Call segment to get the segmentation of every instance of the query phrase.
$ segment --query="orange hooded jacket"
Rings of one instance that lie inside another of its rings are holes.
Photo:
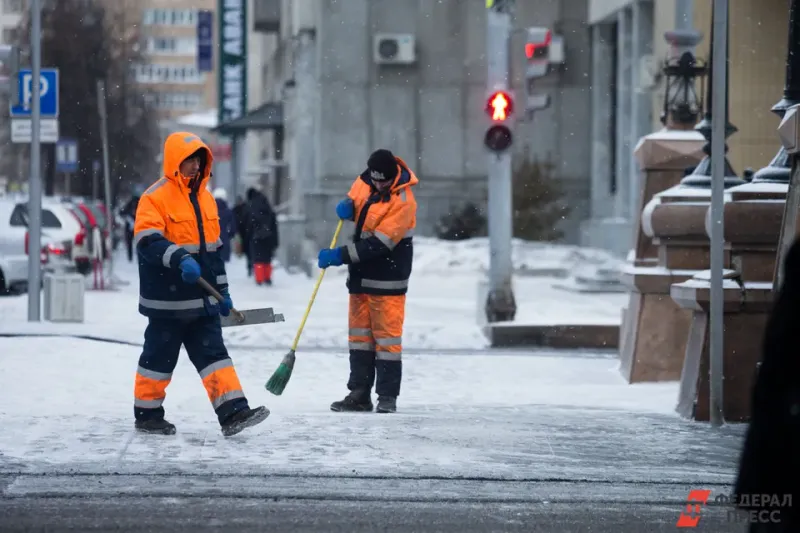
[[[416,226],[417,205],[412,189],[420,181],[401,158],[396,157],[399,173],[387,191],[380,192],[374,187],[366,169],[355,181],[347,196],[354,201],[354,220],[356,224],[353,242],[344,247],[343,256],[344,263],[349,265],[348,288],[351,294],[401,295],[406,293],[411,272],[413,257],[413,233]]]
[[[222,293],[227,292],[227,281],[224,263],[219,253],[221,245],[219,217],[215,200],[207,188],[213,162],[213,155],[207,145],[194,133],[178,132],[170,135],[165,142],[163,161],[163,177],[146,190],[139,201],[134,226],[134,242],[139,258],[140,291],[139,312],[148,317],[187,317],[212,315],[218,313],[217,301],[206,294],[199,285],[189,285],[182,281],[178,263],[187,255],[192,255],[201,266],[202,276]],[[203,159],[200,178],[191,180],[181,174],[179,169],[182,162],[199,150]]]

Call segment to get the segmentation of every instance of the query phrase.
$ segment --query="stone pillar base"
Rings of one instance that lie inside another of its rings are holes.
[[[630,297],[620,338],[620,371],[628,383],[669,381],[675,381],[680,378],[691,319],[691,312],[680,307],[670,296],[670,285],[690,279],[693,272],[667,270],[661,267],[642,267],[628,266],[622,279],[630,290]]]
[[[308,267],[306,263],[306,254],[304,249],[305,233],[305,218],[301,216],[285,216],[280,219],[278,224],[280,245],[277,251],[277,258],[283,266],[289,272],[294,273],[299,271],[307,273]]]
[[[724,290],[723,417],[728,422],[743,422],[749,420],[752,388],[761,354],[764,330],[771,310],[773,296],[771,283],[761,282],[744,283],[741,287],[735,279],[736,273],[727,269],[725,273]],[[679,395],[676,411],[683,417],[699,421],[708,421],[710,417],[709,359],[710,343],[709,311],[710,307],[710,271],[704,271],[690,280],[672,286],[671,297],[683,308],[691,311],[692,316],[681,379]]]

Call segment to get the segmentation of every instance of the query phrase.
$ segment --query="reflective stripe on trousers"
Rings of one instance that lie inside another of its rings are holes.
[[[228,401],[245,397],[231,358],[226,358],[211,364],[202,369],[199,373],[210,400],[215,410]]]
[[[153,371],[139,366],[136,373],[134,392],[134,406],[147,409],[156,409],[162,405],[166,395],[166,388],[171,381],[172,373],[165,373]]]

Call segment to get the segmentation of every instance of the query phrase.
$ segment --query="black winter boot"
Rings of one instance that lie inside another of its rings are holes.
[[[396,398],[388,396],[379,396],[377,405],[376,410],[377,413],[396,413]]]
[[[234,435],[249,427],[254,426],[262,422],[269,416],[270,412],[265,406],[260,406],[254,409],[246,408],[237,412],[229,417],[221,426],[222,434],[226,437]]]
[[[372,412],[373,406],[369,394],[366,395],[359,391],[353,391],[340,401],[333,402],[330,406],[331,411],[338,412]]]
[[[162,418],[158,419],[140,420],[135,420],[135,427],[137,431],[150,434],[172,435],[176,434],[176,426]]]

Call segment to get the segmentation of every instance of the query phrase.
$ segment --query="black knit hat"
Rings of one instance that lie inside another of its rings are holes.
[[[392,152],[386,149],[380,149],[373,152],[370,156],[367,163],[370,178],[376,181],[394,180],[398,172],[398,164]]]

